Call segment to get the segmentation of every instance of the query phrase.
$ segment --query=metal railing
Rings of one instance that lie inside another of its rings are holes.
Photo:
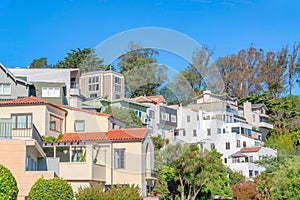
[[[0,122],[0,138],[10,139],[17,138],[31,138],[36,140],[42,148],[42,139],[38,131],[35,126],[31,123],[18,123],[4,122]]]

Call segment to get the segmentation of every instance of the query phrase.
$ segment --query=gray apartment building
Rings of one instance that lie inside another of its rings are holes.
[[[26,97],[29,95],[32,84],[25,81],[21,79],[16,78],[5,66],[0,63],[0,101],[5,101],[19,98]]]
[[[90,98],[99,97],[106,98],[112,100],[119,99],[124,97],[125,89],[125,80],[123,75],[119,73],[112,71],[92,71],[94,72],[89,72],[81,75],[79,84],[80,86],[80,91],[82,95],[86,98]]]
[[[40,69],[18,68],[9,68],[9,69],[15,77],[25,80],[32,83],[33,87],[34,93],[31,92],[30,94],[39,98],[41,98],[50,102],[59,104],[68,105],[74,107],[81,107],[82,100],[82,96],[80,95],[79,88],[79,81],[80,73],[79,69],[62,69],[50,68]]]

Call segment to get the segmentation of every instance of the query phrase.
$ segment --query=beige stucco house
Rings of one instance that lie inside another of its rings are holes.
[[[77,108],[70,107],[52,103],[32,96],[28,97],[4,102],[0,102],[0,118],[10,118],[16,123],[22,123],[26,128],[32,122],[36,127],[39,132],[42,136],[52,136],[56,137],[67,132],[104,132],[114,128],[121,128],[125,127],[125,123],[115,118],[110,115],[96,112],[89,111]]]
[[[134,184],[140,186],[142,195],[146,196],[147,192],[153,187],[154,175],[154,147],[147,128],[139,128],[137,129],[116,129],[105,132],[90,133],[86,132],[82,133],[68,133],[63,136],[58,143],[44,143],[44,149],[48,157],[60,157],[60,176],[70,182],[75,192],[79,186],[100,185],[107,187],[118,184]]]
[[[24,200],[28,194],[33,184],[42,176],[47,179],[54,178],[55,174],[53,170],[44,168],[41,164],[45,161],[46,154],[44,152],[42,148],[42,143],[41,138],[34,124],[30,123],[29,127],[21,128],[22,124],[18,124],[12,123],[12,119],[6,119],[0,118],[0,164],[8,168],[12,173],[16,180],[19,191],[18,196],[18,200]],[[58,161],[57,164],[58,167]]]

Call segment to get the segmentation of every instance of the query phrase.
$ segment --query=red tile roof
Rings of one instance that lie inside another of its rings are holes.
[[[102,140],[106,140],[105,133],[99,132],[87,132],[85,133],[68,133],[64,134],[60,140],[58,141],[63,142],[67,142],[83,141],[87,141]]]
[[[148,129],[146,128],[132,128],[130,129],[116,129],[110,130],[110,131],[106,133],[106,138],[109,140],[139,140],[143,139],[146,135],[148,131]]]
[[[111,141],[109,140],[120,141],[138,141],[144,139],[149,129],[145,128],[134,128],[132,129],[114,129],[107,132],[95,132],[75,133],[68,133],[64,134],[62,138],[58,141],[62,142],[66,142],[85,141],[97,141],[104,140]]]
[[[0,106],[4,106],[25,105],[50,105],[54,107],[58,108],[66,112],[67,112],[58,105],[38,98],[33,96],[28,97],[12,100],[0,102]]]
[[[155,104],[164,103],[166,102],[163,96],[159,95],[160,96],[140,96],[135,98],[136,102],[143,103],[153,103]]]
[[[262,148],[260,147],[246,147],[244,148],[243,148],[239,151],[242,153],[257,152]]]

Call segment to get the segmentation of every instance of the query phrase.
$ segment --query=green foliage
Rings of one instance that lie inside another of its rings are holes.
[[[104,191],[103,188],[96,186],[92,186],[83,188],[79,188],[79,189],[75,196],[77,200],[141,200],[142,198],[140,195],[139,188],[136,186],[132,185],[132,186],[127,185],[123,185],[121,186],[116,186],[114,187],[110,190]]]
[[[271,132],[270,136],[267,139],[265,143],[265,146],[268,146],[272,148],[276,149],[280,152],[289,150],[293,149],[295,144],[296,140],[300,138],[300,127],[298,126],[295,127],[289,130],[290,131],[286,133],[283,135],[279,133],[281,132],[275,131]]]
[[[142,121],[141,121],[139,117],[137,117],[132,109],[125,110],[117,107],[114,107],[108,106],[104,112],[104,113],[109,114],[125,122],[126,124],[126,128],[138,128],[143,127]]]
[[[79,68],[82,74],[83,73],[91,71],[103,70],[107,68],[107,67],[102,64],[103,60],[99,59],[97,55],[93,49],[89,48],[85,48],[82,50],[79,48],[75,49],[77,50],[72,49],[63,60],[58,62],[54,67],[57,68]]]
[[[58,142],[59,140],[63,135],[61,133],[57,138],[52,136],[41,136],[43,142],[45,143]]]
[[[91,186],[89,187],[80,187],[75,195],[76,199],[79,200],[105,200],[105,194],[104,189],[98,186]]]
[[[156,169],[159,173],[158,178],[162,183],[166,181],[169,187],[176,182],[180,185],[176,191],[180,193],[181,199],[185,198],[189,199],[189,198],[193,199],[204,196],[210,198],[216,195],[231,196],[231,189],[228,187],[229,181],[226,175],[226,169],[221,160],[221,154],[214,150],[210,151],[201,152],[196,145],[182,145],[178,143],[174,145],[169,145],[158,154],[155,164]]]
[[[284,164],[280,165],[278,172],[274,175],[274,185],[271,189],[271,192],[273,199],[299,199],[300,193],[300,159],[299,157],[295,157],[286,161]]]
[[[126,82],[125,88],[127,96],[134,97],[144,95],[155,95],[158,93],[159,89],[167,79],[166,73],[167,67],[163,65],[158,65],[156,62],[158,61],[154,58],[159,52],[149,48],[144,48],[134,43],[129,43],[129,52],[121,56],[118,65],[120,69],[120,72],[124,75]]]
[[[47,59],[48,58],[43,57],[42,58],[36,59],[33,60],[30,65],[29,68],[47,68],[52,66],[48,64]]]
[[[5,167],[2,165],[0,165],[0,200],[16,200],[19,191],[17,185],[17,183],[14,177],[10,171],[10,170]]]
[[[169,143],[169,140],[167,139],[165,139],[160,136],[153,136],[152,138],[154,145],[155,150],[159,150],[160,149]]]
[[[229,169],[227,169],[227,171],[229,174],[230,187],[231,186],[232,186],[245,181],[245,177],[240,173],[236,171],[233,171]]]
[[[262,172],[260,176],[255,177],[255,182],[257,186],[257,189],[258,195],[260,198],[261,199],[270,200],[271,198],[271,188],[273,187],[274,183],[272,174],[266,172]]]
[[[43,200],[47,199],[48,200],[73,200],[73,191],[71,185],[64,180],[60,178],[55,178],[48,180],[42,177],[37,180],[37,181],[32,187],[29,193],[28,198],[30,200]]]
[[[157,182],[153,190],[151,191],[155,194],[154,195],[160,198],[160,200],[169,200],[170,198],[170,192],[168,188],[168,184],[165,182]]]

